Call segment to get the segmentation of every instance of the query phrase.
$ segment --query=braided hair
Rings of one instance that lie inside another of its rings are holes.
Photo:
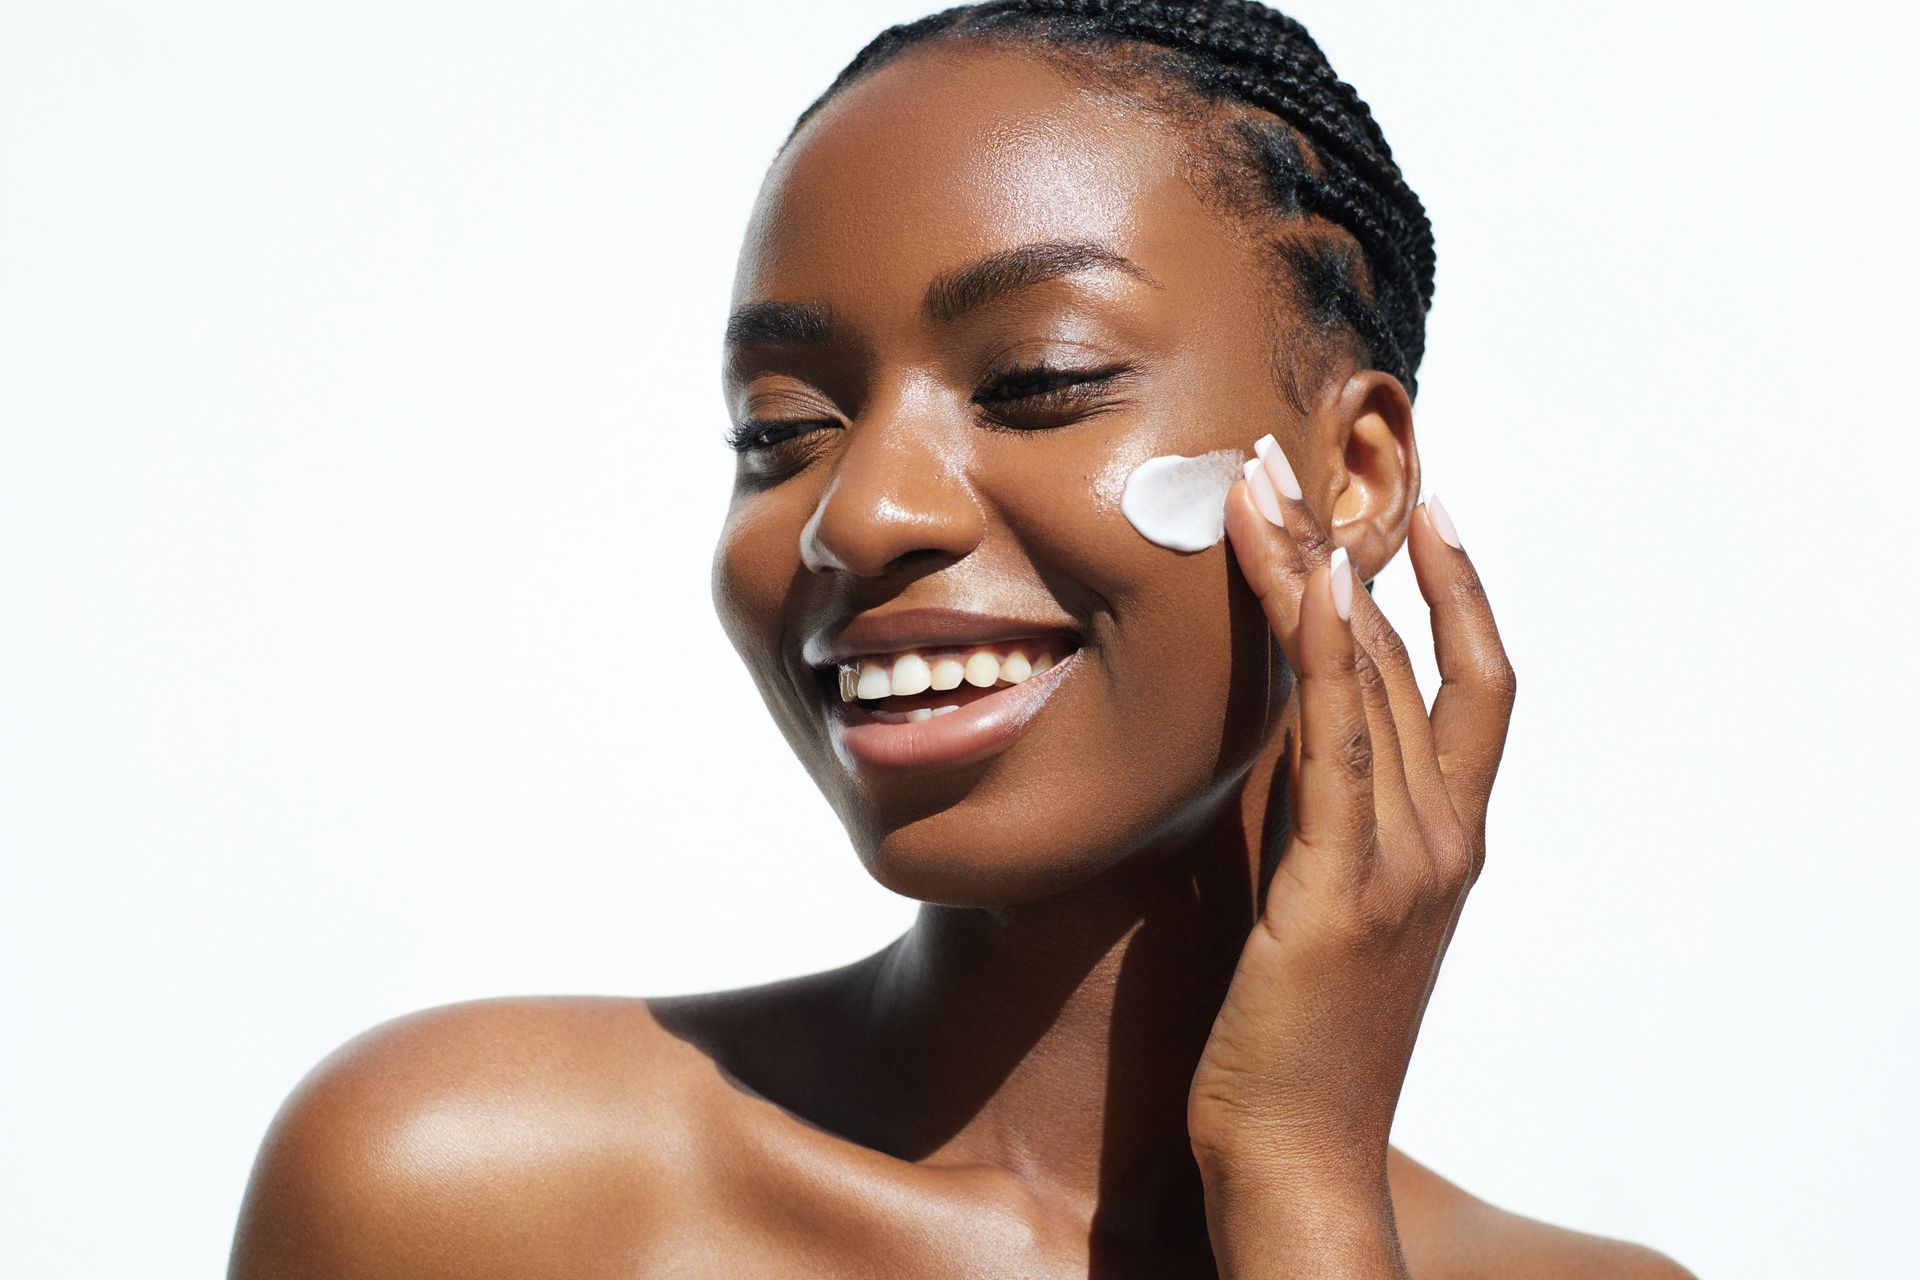
[[[1002,42],[1020,45],[1069,75],[1093,78],[1203,134],[1211,178],[1205,190],[1238,213],[1260,215],[1277,230],[1271,240],[1299,319],[1320,337],[1341,336],[1366,365],[1393,374],[1414,395],[1433,289],[1435,254],[1431,227],[1422,203],[1404,179],[1366,103],[1333,70],[1302,24],[1252,0],[989,0],[958,6],[886,29],[869,42],[795,122],[787,142],[839,92],[907,49],[936,42]],[[1297,408],[1306,410],[1294,372],[1285,369],[1284,389]]]

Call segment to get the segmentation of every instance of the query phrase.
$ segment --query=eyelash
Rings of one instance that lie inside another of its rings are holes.
[[[1026,409],[1046,411],[1076,407],[1128,371],[1119,365],[1087,370],[1063,368],[1041,363],[989,375],[988,386],[994,391],[1034,383],[1057,383],[1038,391],[1009,395],[990,395],[986,392],[976,393],[972,402],[984,406],[1016,403]],[[811,428],[836,425],[824,420],[768,420],[748,419],[727,431],[727,444],[738,453],[774,447],[808,433]],[[1016,430],[1026,429],[990,412],[1000,427]]]

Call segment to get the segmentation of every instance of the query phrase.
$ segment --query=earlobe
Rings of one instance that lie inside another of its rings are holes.
[[[1362,579],[1374,576],[1397,554],[1407,537],[1420,486],[1420,462],[1413,429],[1411,403],[1401,383],[1389,373],[1370,369],[1357,371],[1341,387],[1330,407],[1341,473],[1336,480],[1330,533],[1347,551]]]

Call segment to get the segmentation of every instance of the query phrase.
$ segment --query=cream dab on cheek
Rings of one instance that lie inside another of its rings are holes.
[[[1229,449],[1197,456],[1165,455],[1150,458],[1139,464],[1128,477],[1121,498],[1120,509],[1140,534],[1158,545],[1180,552],[1202,551],[1218,543],[1224,535],[1224,509],[1227,493],[1241,476],[1245,453]]]

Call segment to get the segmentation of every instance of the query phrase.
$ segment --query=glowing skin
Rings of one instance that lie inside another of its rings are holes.
[[[1334,918],[1266,863],[1294,792],[1287,752],[1302,701],[1274,627],[1244,572],[1267,567],[1272,600],[1305,600],[1270,517],[1232,499],[1227,544],[1171,555],[1120,518],[1122,484],[1143,459],[1246,452],[1259,422],[1277,432],[1310,504],[1287,509],[1290,529],[1335,538],[1364,581],[1418,532],[1430,570],[1451,527],[1414,518],[1420,475],[1405,394],[1384,374],[1337,368],[1293,405],[1276,385],[1271,253],[1202,201],[1188,162],[1202,144],[1030,56],[981,49],[911,52],[845,89],[775,160],[745,238],[733,303],[810,305],[811,319],[729,342],[722,384],[733,415],[792,428],[742,460],[713,566],[718,615],[779,725],[881,884],[924,901],[912,931],[844,968],[742,990],[660,999],[513,997],[428,1010],[369,1031],[311,1074],[274,1123],[236,1232],[232,1280],[456,1275],[473,1280],[539,1275],[1009,1276],[1121,1280],[1388,1273],[1340,1262],[1216,1257],[1190,1107],[1200,1065],[1211,1067],[1214,1134],[1248,1132],[1218,1104],[1240,1100],[1269,1119],[1287,1098],[1316,1121],[1366,1114],[1365,1141],[1314,1142],[1319,1181],[1253,1185],[1233,1240],[1303,1207],[1297,1239],[1367,1224],[1344,1196],[1360,1158],[1370,1205],[1386,1180],[1411,1275],[1687,1280],[1654,1256],[1496,1212],[1385,1145],[1377,1110],[1397,1096],[1408,1023],[1382,1000],[1423,1001],[1430,969],[1376,958],[1407,917],[1372,909]],[[961,266],[1034,243],[1101,243],[1143,272],[1088,267],[982,300],[960,314],[928,284]],[[687,814],[670,793],[655,862],[736,844],[735,808],[769,802],[755,770],[724,759],[732,801]],[[1312,948],[1313,963],[1250,968],[1235,982],[1245,944],[1259,936]],[[776,848],[741,852],[742,900],[781,893]],[[1263,874],[1308,915],[1250,935]],[[1069,372],[1085,389],[1054,401],[1012,394],[1036,366]],[[1451,653],[1459,698],[1498,668],[1458,635]],[[1434,596],[1462,608],[1480,596],[1439,582]],[[1376,924],[1371,938],[1329,950],[1358,921]],[[760,945],[749,917],[722,950]],[[1352,592],[1352,622],[1365,634],[1371,600]],[[1278,1082],[1258,1099],[1233,1079]],[[1401,776],[1381,742],[1379,779]],[[1245,1043],[1240,1064],[1209,1051]]]
[[[1141,535],[1156,544],[1179,552],[1196,552],[1212,547],[1223,538],[1226,494],[1241,476],[1245,455],[1237,450],[1221,450],[1194,457],[1167,455],[1147,459],[1129,475],[1121,500],[1121,511]]]

